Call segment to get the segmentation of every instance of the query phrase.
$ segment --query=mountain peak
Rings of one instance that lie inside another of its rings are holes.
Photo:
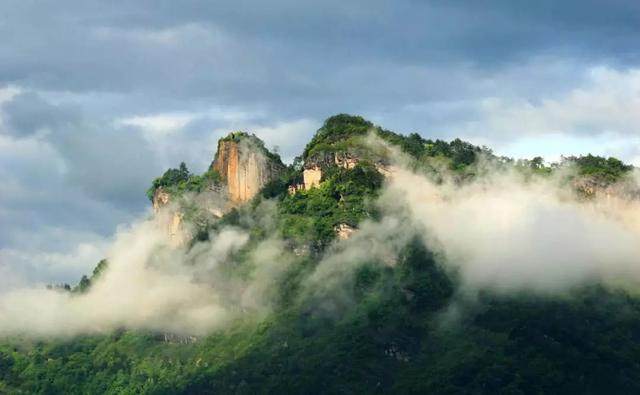
[[[230,134],[218,141],[218,148],[210,169],[216,171],[227,185],[229,196],[232,203],[242,203],[251,199],[269,182],[276,178],[282,173],[284,166],[279,156],[266,148],[263,141],[253,134],[237,131]]]
[[[339,149],[341,144],[354,137],[366,135],[370,131],[375,128],[374,124],[360,116],[345,114],[338,114],[328,118],[307,145],[302,156],[304,160],[318,152],[323,151]]]

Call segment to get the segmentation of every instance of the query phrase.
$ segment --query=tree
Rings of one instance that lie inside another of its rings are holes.
[[[85,275],[83,275],[78,285],[74,290],[75,291],[81,293],[83,293],[87,291],[91,285],[91,282],[89,278]]]
[[[538,156],[535,156],[530,162],[530,167],[534,169],[540,169],[544,167],[544,160],[542,157]]]

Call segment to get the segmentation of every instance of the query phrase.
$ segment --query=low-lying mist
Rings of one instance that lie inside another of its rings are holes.
[[[183,236],[170,233],[167,229],[172,220],[172,211],[168,209],[119,231],[107,255],[108,267],[86,293],[80,294],[36,288],[14,290],[0,296],[0,334],[9,335],[20,334],[66,336],[89,333],[101,333],[120,328],[142,329],[192,335],[205,333],[243,314],[263,314],[268,308],[268,296],[277,273],[287,264],[288,260],[279,241],[270,239],[260,242],[248,258],[249,264],[256,267],[254,275],[245,280],[230,278],[224,274],[225,265],[235,265],[233,255],[249,242],[249,233],[238,228],[228,227],[210,233],[208,241],[197,243],[191,247],[175,247],[175,239]],[[189,233],[188,224],[181,231]]]
[[[315,267],[302,282],[302,299],[332,309],[337,301],[350,301],[350,280],[356,267],[367,261],[393,267],[403,246],[417,237],[438,256],[439,264],[460,281],[462,294],[486,290],[504,294],[523,291],[553,295],[562,294],[582,285],[597,283],[633,291],[640,279],[640,201],[610,195],[586,199],[579,198],[564,179],[566,172],[548,176],[533,176],[484,164],[482,174],[471,181],[460,182],[441,174],[437,181],[398,152],[393,152],[396,158],[377,203],[382,217],[364,221],[350,239],[337,241],[319,258]],[[167,226],[172,210],[166,210],[118,231],[107,258],[110,265],[85,294],[79,294],[33,288],[14,290],[0,296],[0,335],[68,336],[106,332],[119,328],[139,329],[189,334],[204,334],[240,317],[263,317],[271,311],[281,276],[298,259],[285,241],[276,236],[277,211],[274,202],[267,201],[255,211],[253,221],[261,221],[272,235],[261,241],[252,240],[247,230],[231,226],[219,227],[209,234],[209,240],[176,247]],[[239,265],[239,251],[246,268],[245,276],[228,276],[228,268]],[[189,232],[188,222],[183,230]]]
[[[380,200],[381,205],[391,211],[400,209],[407,225],[419,229],[426,246],[442,256],[441,262],[461,279],[463,286],[462,292],[488,289],[497,292],[526,291],[549,293],[563,292],[591,282],[601,282],[609,286],[621,286],[631,290],[640,280],[640,202],[610,195],[597,196],[590,199],[580,199],[567,183],[554,176],[527,177],[515,171],[496,170],[485,177],[460,185],[446,179],[444,183],[435,183],[427,177],[402,168],[397,168]]]

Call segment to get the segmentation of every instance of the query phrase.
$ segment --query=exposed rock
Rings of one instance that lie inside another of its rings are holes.
[[[183,225],[183,221],[184,215],[182,212],[176,211],[171,216],[169,224],[169,234],[171,241],[174,246],[180,246],[184,244],[185,240]]]
[[[350,238],[356,230],[357,229],[345,223],[341,223],[334,228],[335,231],[339,240],[346,240]]]
[[[170,199],[170,194],[167,192],[161,187],[155,190],[152,202],[152,206],[154,211],[154,213],[158,213],[160,209],[168,204]]]
[[[183,213],[169,206],[171,199],[171,195],[159,187],[154,194],[152,203],[154,212],[162,226],[165,228],[169,236],[170,242],[173,247],[178,247],[184,245],[188,237],[183,226]]]
[[[306,168],[303,170],[304,190],[308,190],[316,186],[320,185],[322,177],[322,171],[320,166],[315,166],[310,168]]]
[[[334,163],[338,166],[347,169],[351,169],[355,168],[359,160],[357,156],[347,152],[340,153],[334,153]]]
[[[216,208],[208,208],[208,212],[213,216],[216,218],[222,218],[224,214],[223,210]]]
[[[217,153],[211,167],[220,174],[222,180],[226,182],[231,203],[235,205],[248,201],[254,197],[264,185],[278,177],[284,168],[282,164],[268,158],[257,144],[251,141],[251,136],[239,140],[231,139],[223,139],[219,141]]]
[[[346,169],[352,169],[356,167],[360,160],[358,154],[351,152],[326,152],[315,154],[313,157],[306,159],[303,170],[303,184],[289,185],[288,190],[289,194],[293,194],[302,189],[307,190],[319,186],[322,181],[324,170],[331,166],[337,166]],[[393,172],[386,162],[382,160],[378,160],[374,162],[376,168],[384,177],[390,177]]]
[[[258,193],[263,186],[280,175],[283,170],[284,166],[277,156],[269,154],[257,137],[239,133],[233,133],[225,139],[221,139],[218,144],[218,149],[211,167],[219,173],[224,184],[219,183],[209,186],[207,190],[197,194],[187,196],[187,200],[198,207],[202,208],[203,212],[214,218],[221,218],[227,210],[251,199]],[[175,200],[167,190],[160,187],[155,190],[152,200],[153,209],[160,223],[166,230],[172,246],[180,246],[185,244],[191,236],[184,223],[184,214],[179,207],[185,202]],[[198,226],[201,222],[194,220]]]
[[[181,335],[173,333],[165,333],[161,335],[161,340],[166,343],[175,344],[191,344],[197,342],[198,338],[194,336],[186,335]]]
[[[590,198],[597,198],[609,201],[618,199],[627,200],[636,200],[640,198],[640,191],[634,182],[623,181],[614,183],[609,183],[598,179],[594,177],[578,177],[572,181],[573,188],[579,193],[585,197]]]

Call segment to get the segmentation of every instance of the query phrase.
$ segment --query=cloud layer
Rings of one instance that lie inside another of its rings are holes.
[[[578,202],[569,191],[559,187],[555,180],[544,179],[526,182],[519,175],[503,174],[461,187],[439,186],[418,175],[400,169],[396,174],[385,199],[405,202],[408,208],[408,218],[424,230],[426,244],[443,255],[443,262],[461,276],[464,291],[486,289],[502,292],[527,290],[536,292],[553,293],[563,292],[588,283],[603,282],[612,286],[636,286],[640,281],[640,266],[637,260],[640,249],[640,204],[613,198],[591,202]]]

